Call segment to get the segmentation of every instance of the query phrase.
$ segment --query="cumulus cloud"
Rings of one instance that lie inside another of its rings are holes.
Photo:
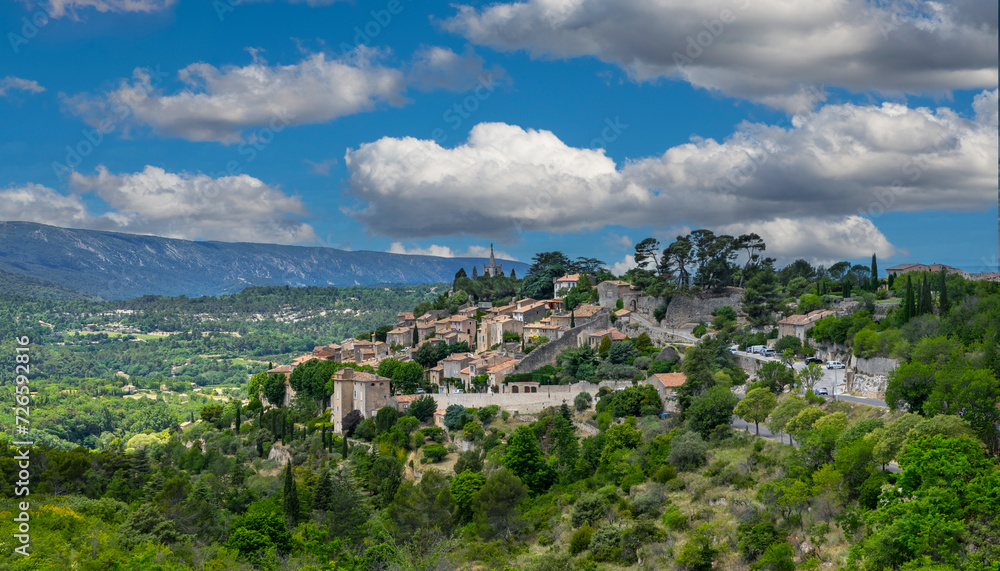
[[[629,270],[638,266],[635,261],[633,255],[626,255],[623,259],[608,266],[605,267],[614,275],[619,276],[623,275]]]
[[[12,76],[5,76],[0,82],[0,97],[7,97],[9,91],[22,91],[34,94],[44,92],[45,88],[40,85],[34,80],[28,80]]]
[[[686,81],[693,85],[795,111],[818,100],[803,97],[805,86],[832,85],[858,91],[920,92],[997,86],[997,3],[982,1],[878,3],[855,0],[818,0],[804,3],[781,0],[660,0],[527,0],[519,2],[490,4],[480,9],[463,5],[443,26],[475,43],[503,51],[523,50],[535,57],[561,58],[594,57],[622,68],[638,82],[664,77]]]
[[[93,9],[99,12],[126,13],[151,13],[165,10],[175,4],[175,0],[48,0],[47,11],[51,18],[60,18],[66,16],[77,17],[77,11],[85,9]]]
[[[814,263],[828,265],[844,259],[855,258],[873,253],[884,259],[897,253],[896,249],[870,219],[855,215],[840,217],[826,218],[819,216],[804,218],[776,218],[772,220],[719,226],[715,231],[735,236],[752,232],[761,236],[767,245],[766,255],[784,262],[804,258]]]
[[[247,175],[213,178],[203,174],[173,173],[149,165],[141,172],[115,175],[102,166],[91,176],[74,173],[71,178],[74,194],[64,195],[52,189],[35,184],[0,190],[0,219],[41,222],[61,226],[163,236],[175,238],[258,242],[288,244],[315,242],[316,235],[312,227],[299,219],[308,213],[300,200]],[[81,195],[91,193],[105,204],[107,212],[95,213],[86,206]]]
[[[468,247],[465,252],[459,253],[447,246],[432,244],[424,248],[418,247],[414,247],[406,248],[401,241],[396,241],[391,243],[390,247],[387,252],[396,254],[417,255],[424,255],[450,258],[455,257],[467,257],[488,258],[490,254],[490,249],[486,247],[473,245]],[[498,250],[494,250],[495,259],[518,261],[516,257],[506,252]]]
[[[504,236],[523,231],[566,232],[601,229],[606,226],[713,227],[736,223],[780,224],[782,220],[822,218],[858,234],[863,227],[858,216],[876,217],[888,211],[980,210],[996,206],[997,144],[995,127],[966,119],[949,109],[915,109],[889,103],[879,106],[827,105],[814,114],[794,117],[790,128],[744,123],[726,140],[700,139],[670,148],[661,155],[616,164],[600,150],[569,147],[550,132],[497,123],[476,124],[465,144],[447,149],[430,140],[387,137],[348,151],[345,160],[349,173],[348,190],[360,203],[349,213],[375,233],[400,238],[428,238],[445,235]],[[883,251],[889,245],[869,236]]]
[[[998,89],[990,91],[986,91],[978,95],[974,98],[973,107],[977,117],[977,121],[985,125],[996,127],[998,126]]]
[[[247,65],[217,67],[207,63],[194,63],[180,70],[177,77],[185,87],[170,94],[163,88],[167,74],[158,70],[136,69],[131,80],[122,80],[116,89],[106,93],[62,96],[64,108],[93,124],[102,121],[125,122],[125,126],[138,125],[151,128],[155,133],[194,141],[239,142],[245,129],[264,126],[276,132],[289,125],[324,123],[340,117],[372,110],[381,104],[402,105],[407,102],[405,93],[410,85],[426,87],[437,81],[443,86],[460,86],[470,83],[464,76],[482,73],[482,60],[471,55],[459,56],[444,48],[436,48],[431,56],[422,51],[416,63],[407,69],[389,67],[381,63],[384,53],[362,46],[350,54],[335,58],[322,53],[309,54],[296,64],[270,65],[252,49],[253,62]]]

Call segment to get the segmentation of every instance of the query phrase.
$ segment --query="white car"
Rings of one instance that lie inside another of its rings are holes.
[[[829,394],[828,389],[825,387],[820,387],[816,389],[815,394],[818,396],[828,396]]]
[[[845,365],[839,361],[826,361],[826,369],[845,369],[847,365]]]

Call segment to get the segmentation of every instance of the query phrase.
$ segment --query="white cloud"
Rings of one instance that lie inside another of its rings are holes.
[[[772,220],[724,225],[717,228],[717,232],[736,236],[742,234],[754,232],[761,236],[767,245],[764,255],[776,258],[781,263],[787,263],[800,258],[806,259],[812,263],[828,265],[844,259],[858,258],[876,253],[879,258],[887,258],[897,253],[896,249],[868,218],[853,216],[827,218],[820,216],[793,219],[777,218]]]
[[[162,88],[166,73],[136,68],[131,81],[122,80],[116,89],[99,95],[83,94],[63,98],[63,107],[93,124],[105,120],[149,127],[157,134],[195,141],[239,142],[245,129],[264,126],[276,132],[290,125],[325,123],[343,116],[369,111],[381,104],[401,105],[407,102],[405,94],[409,86],[433,87],[436,82],[446,87],[467,85],[476,74],[482,74],[482,61],[473,55],[459,56],[442,47],[424,50],[410,69],[388,67],[380,62],[385,53],[362,46],[350,54],[340,57],[330,57],[323,53],[314,53],[291,65],[270,65],[252,49],[253,62],[247,65],[217,67],[207,63],[194,63],[180,70],[178,76],[184,87],[171,95]]]
[[[622,249],[629,250],[633,248],[634,243],[630,237],[626,235],[612,234],[605,235],[605,244],[612,249]]]
[[[985,125],[996,127],[998,126],[998,89],[990,91],[985,91],[974,98],[973,107],[977,117],[977,121]]]
[[[396,241],[391,243],[390,247],[386,252],[397,254],[434,256],[451,258],[456,257],[465,257],[488,258],[490,254],[490,249],[486,247],[473,245],[468,247],[464,253],[459,253],[447,246],[432,244],[424,248],[416,247],[406,248],[401,241]],[[499,260],[509,260],[518,261],[516,257],[504,251],[494,250],[495,258]]]
[[[78,10],[87,9],[93,9],[99,12],[126,13],[149,13],[162,11],[172,6],[176,0],[49,0],[47,10],[46,10],[51,18],[59,18],[69,15],[76,19]]]
[[[31,93],[40,93],[45,91],[45,88],[40,85],[34,80],[28,80],[12,76],[7,76],[0,80],[0,97],[4,97],[8,96],[8,91],[25,91]]]
[[[310,165],[310,170],[315,174],[326,176],[330,176],[330,170],[333,166],[337,165],[339,161],[335,158],[329,158],[317,162],[307,159],[303,159],[306,163]]]
[[[626,255],[623,259],[607,267],[610,272],[616,276],[622,276],[629,270],[638,266],[635,261],[633,255]]]
[[[141,172],[116,175],[101,166],[93,177],[74,173],[71,179],[75,193],[68,196],[46,187],[34,184],[0,190],[0,219],[31,221],[61,226],[162,236],[174,238],[290,244],[315,242],[316,235],[312,227],[299,219],[308,213],[300,200],[247,175],[231,176],[215,179],[203,174],[169,173],[158,167],[148,166]],[[86,207],[80,195],[92,193],[105,204],[107,212],[95,213]]]
[[[635,80],[644,81],[663,77],[687,81],[693,85],[795,111],[817,102],[813,97],[802,97],[809,86],[832,85],[858,91],[920,92],[997,86],[997,3],[980,1],[875,3],[862,0],[820,0],[793,3],[786,0],[599,0],[527,0],[519,2],[490,4],[480,9],[460,5],[458,14],[444,23],[445,27],[475,43],[503,51],[523,50],[535,57],[559,58],[594,57],[622,68]]]
[[[794,118],[790,129],[745,122],[726,140],[698,139],[669,149],[659,156],[630,161],[619,167],[601,151],[569,147],[552,133],[499,123],[476,124],[466,143],[448,150],[429,140],[385,138],[347,151],[348,191],[363,204],[348,212],[375,233],[398,238],[428,238],[447,235],[496,236],[512,235],[517,231],[571,232],[612,226],[669,228],[687,225],[713,228],[725,224],[819,217],[833,221],[856,215],[877,216],[887,211],[980,210],[996,206],[997,142],[995,127],[964,119],[950,109],[914,109],[888,103],[881,106],[827,105],[814,114]]]

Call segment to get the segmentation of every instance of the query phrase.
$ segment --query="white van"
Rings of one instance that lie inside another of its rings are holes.
[[[761,353],[765,348],[766,350],[766,345],[755,345],[747,348],[747,352],[752,354]]]
[[[844,369],[847,367],[839,361],[826,361],[826,369]]]

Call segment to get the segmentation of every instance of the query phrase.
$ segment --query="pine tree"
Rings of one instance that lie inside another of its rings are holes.
[[[478,271],[476,266],[474,265],[472,270],[472,274],[471,279],[473,280],[477,280],[478,278]]]
[[[510,279],[517,279],[516,277],[516,273],[514,269],[512,269],[510,275]]]
[[[946,278],[947,278],[946,272],[944,268],[942,268],[940,273],[938,289],[939,287],[939,315],[944,316],[950,308],[950,301],[948,295]]]
[[[871,264],[871,290],[875,292],[878,288],[878,270],[876,258],[876,255],[873,253]]]

